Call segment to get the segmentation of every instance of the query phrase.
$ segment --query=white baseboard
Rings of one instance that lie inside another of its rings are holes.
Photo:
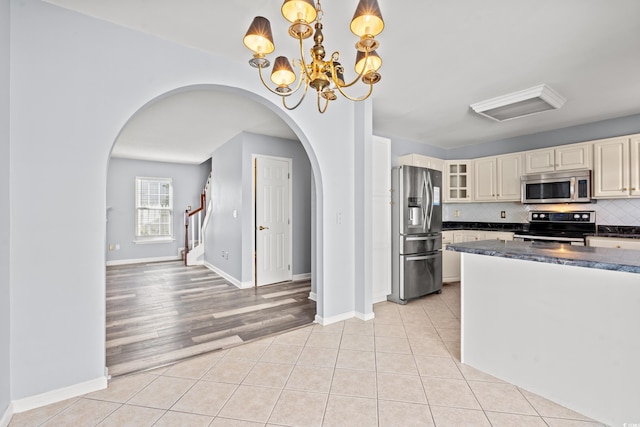
[[[387,301],[387,295],[377,295],[372,297],[372,304],[374,304],[382,302]]]
[[[339,315],[328,317],[329,318],[324,318],[316,314],[315,319],[316,322],[321,325],[324,326],[342,321],[350,319],[355,317],[355,312],[351,311],[351,312],[344,313]]]
[[[235,278],[206,261],[204,261],[204,266],[215,273],[219,275],[231,283],[235,286],[241,289],[244,289],[253,287],[253,283],[249,282],[241,282]]]
[[[13,405],[14,404],[10,403],[9,404],[5,411],[0,417],[0,427],[8,427],[9,424],[13,415]]]
[[[64,400],[107,388],[108,379],[103,376],[92,380],[47,392],[37,395],[15,400],[12,403],[14,413],[19,413],[51,404],[59,402]]]
[[[154,262],[171,261],[178,261],[182,259],[181,257],[177,256],[168,256],[164,257],[144,258],[137,259],[115,260],[105,262],[107,266],[111,266],[133,264],[150,263]]]
[[[293,281],[299,281],[310,280],[311,278],[311,273],[303,273],[305,274],[301,274],[293,275],[292,278]]]
[[[327,318],[324,318],[316,314],[315,318],[315,322],[323,326],[335,323],[353,318],[356,318],[361,320],[366,321],[374,319],[375,315],[373,312],[365,314],[358,312],[351,311],[349,312]]]
[[[365,314],[357,312],[356,311],[354,316],[359,319],[365,321],[373,320],[375,318],[375,314],[373,312]]]
[[[314,292],[310,292],[308,299],[309,297],[309,299],[317,302],[317,294]]]

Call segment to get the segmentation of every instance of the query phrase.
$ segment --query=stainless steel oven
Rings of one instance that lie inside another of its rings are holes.
[[[543,211],[531,211],[529,214],[529,224],[523,231],[517,232],[514,236],[514,240],[540,242],[556,242],[574,245],[584,246],[586,236],[595,233],[596,229],[596,220],[594,211],[577,211],[565,212]]]
[[[521,178],[521,199],[522,203],[530,204],[537,203],[587,203],[591,201],[591,170],[575,170],[577,171],[559,172],[524,175]]]

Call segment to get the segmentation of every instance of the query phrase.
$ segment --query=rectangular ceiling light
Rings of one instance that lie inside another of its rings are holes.
[[[562,96],[545,84],[541,84],[532,88],[520,91],[472,104],[470,106],[475,112],[479,114],[497,121],[504,121],[545,111],[561,108],[566,101]]]

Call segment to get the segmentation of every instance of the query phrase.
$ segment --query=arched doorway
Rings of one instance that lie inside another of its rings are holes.
[[[245,108],[239,106],[238,111],[247,115],[247,103],[258,105],[257,114],[266,109],[269,104],[256,103],[254,94],[230,88],[211,85],[199,85],[180,88],[166,93],[150,101],[138,110],[129,120],[120,132],[112,150],[112,155],[117,158],[128,157],[135,159],[143,159],[144,155],[135,148],[140,145],[144,149],[154,150],[151,137],[146,141],[134,141],[135,137],[142,138],[145,134],[144,125],[138,120],[139,116],[158,110],[161,110],[160,119],[155,122],[167,124],[167,117],[163,118],[161,114],[172,114],[184,118],[184,112],[179,107],[186,108],[184,102],[198,100],[198,102],[214,100],[229,109],[230,100],[244,97],[244,101],[240,102]],[[316,274],[319,263],[317,258],[321,253],[314,249],[317,242],[322,240],[318,232],[319,227],[315,222],[315,211],[322,206],[318,184],[320,182],[317,164],[308,143],[304,143],[304,136],[298,137],[299,131],[295,134],[299,141],[299,150],[303,151],[308,161],[311,180],[311,185],[306,189],[311,195],[309,211],[312,212],[311,217],[309,234],[310,248],[311,295],[318,295],[320,291]],[[171,142],[171,138],[159,139],[158,149],[159,153],[153,153],[148,157],[153,161],[162,161],[169,162],[171,158],[171,147],[164,145]],[[284,124],[283,119],[276,114],[279,110],[275,109],[275,112],[267,111],[267,121],[279,121]],[[185,159],[184,152],[189,150],[188,145],[182,142],[179,147],[178,161]],[[242,265],[248,265],[253,262],[250,254],[242,249]],[[241,267],[238,276],[239,282],[244,282],[243,273],[248,269]],[[199,114],[195,114],[195,120],[205,120],[208,112],[202,115],[200,110]],[[134,256],[134,260],[150,261],[154,257]],[[174,139],[177,135],[170,130],[164,129]],[[108,242],[112,241],[110,230],[108,228],[107,233]],[[107,347],[107,364],[109,367],[109,359],[110,349]],[[229,133],[221,129],[215,129],[224,135]],[[121,141],[125,141],[124,148],[118,146]],[[214,152],[216,147],[210,147],[208,153]],[[248,131],[256,131],[257,127],[252,127]],[[108,194],[107,207],[111,205]],[[110,243],[108,247],[110,251],[114,244]],[[179,213],[180,209],[176,207],[174,212]],[[144,334],[139,334],[140,338],[145,339]],[[156,175],[154,171],[145,174]],[[232,138],[236,143],[239,137]],[[233,209],[235,218],[237,211]],[[171,105],[176,99],[180,100]],[[198,125],[191,122],[193,127]],[[201,128],[201,132],[208,130]],[[111,323],[107,321],[107,328]],[[222,126],[221,121],[217,126]],[[108,192],[111,185],[108,184]],[[109,303],[109,296],[106,303]],[[110,157],[110,167],[112,162]]]

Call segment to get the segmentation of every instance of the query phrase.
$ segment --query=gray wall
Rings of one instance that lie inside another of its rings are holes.
[[[311,168],[307,154],[300,142],[243,132],[215,151],[212,156],[213,172],[213,213],[205,241],[205,260],[241,282],[250,282],[252,278],[252,215],[251,211],[253,174],[252,159],[253,154],[288,158],[292,158],[292,208],[293,244],[292,251],[293,261],[292,270],[294,275],[311,273]],[[222,251],[229,252],[228,259],[221,257]],[[238,217],[232,216],[235,209]]]
[[[237,94],[271,109],[294,130],[308,151],[316,180],[318,312],[319,321],[331,321],[354,313],[354,283],[343,278],[354,277],[354,157],[352,141],[355,137],[353,103],[336,102],[320,120],[313,101],[291,112],[284,109],[278,99],[268,94],[246,62],[235,62],[61,8],[39,0],[18,0],[11,7],[10,208],[11,230],[20,230],[20,238],[10,239],[11,321],[11,400],[26,405],[37,395],[68,387],[81,394],[104,382],[105,352],[105,292],[106,194],[109,157],[116,137],[133,114],[157,96],[191,86]],[[47,221],[42,221],[42,210],[23,209],[33,201],[33,192],[44,187],[37,195],[47,207]],[[335,224],[336,212],[343,216],[342,224]],[[81,197],[83,209],[74,209]]]
[[[407,154],[418,154],[443,159],[447,159],[447,150],[439,147],[432,146],[414,141],[412,141],[398,138],[386,137],[392,140],[391,147],[391,161],[392,167],[398,165],[397,161],[398,157]]]
[[[391,154],[393,165],[397,165],[397,157],[407,154],[420,154],[443,159],[470,159],[528,150],[581,142],[631,134],[640,133],[640,114],[596,122],[538,133],[457,148],[445,149],[431,146],[414,141],[392,138]]]
[[[237,280],[242,280],[242,230],[243,204],[242,197],[243,185],[242,156],[242,146],[243,136],[239,134],[219,148],[212,155],[212,193],[211,198],[213,202],[210,221],[205,233],[205,261],[220,269]],[[222,251],[229,252],[228,259],[221,257]],[[234,219],[233,210],[237,211],[237,215]]]
[[[5,412],[11,400],[10,391],[10,298],[10,217],[9,212],[10,198],[9,181],[10,177],[9,146],[10,137],[9,116],[9,108],[10,78],[9,74],[10,54],[10,9],[9,0],[0,0],[0,7],[0,420]]]
[[[514,152],[594,140],[636,133],[640,133],[640,114],[596,122],[528,135],[506,139],[465,147],[456,148],[447,150],[445,159],[466,159],[497,155]]]
[[[201,191],[204,187],[210,168],[210,162],[206,161],[201,165],[194,165],[112,158],[109,163],[107,183],[107,227],[106,256],[107,262],[155,258],[178,257],[179,248],[184,248],[184,223],[183,212],[189,204],[195,209],[199,204]],[[173,178],[174,215],[173,226],[174,241],[166,243],[134,244],[135,232],[135,180],[137,176],[144,177]],[[109,251],[109,244],[119,245],[119,250]]]

